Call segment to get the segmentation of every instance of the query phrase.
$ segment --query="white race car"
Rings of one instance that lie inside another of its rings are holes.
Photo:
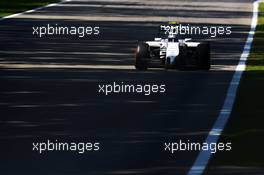
[[[141,70],[145,70],[151,66],[151,62],[155,62],[156,60],[167,69],[170,68],[184,69],[193,68],[203,70],[209,70],[211,66],[210,53],[210,46],[209,42],[197,42],[189,38],[182,39],[177,36],[174,31],[175,27],[169,26],[169,30],[165,30],[165,35],[162,37],[156,38],[152,41],[139,42],[136,51],[136,56],[135,65],[136,69]],[[162,28],[165,26],[160,26],[160,31],[164,32]]]

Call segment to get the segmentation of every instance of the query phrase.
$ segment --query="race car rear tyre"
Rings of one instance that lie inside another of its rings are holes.
[[[183,44],[185,45],[179,47],[179,54],[176,59],[176,62],[175,67],[180,70],[184,70],[186,67],[186,59],[188,58],[187,54],[188,52],[188,48],[186,44]]]
[[[148,44],[144,43],[139,43],[137,49],[136,53],[135,68],[138,70],[147,70],[149,62],[150,57],[149,46]]]
[[[173,66],[171,66],[171,62],[170,58],[166,58],[165,61],[164,67],[165,69],[169,69]]]
[[[206,42],[204,42],[199,44],[197,50],[198,48],[198,65],[200,69],[205,70],[210,70],[211,66],[210,49],[210,44]]]

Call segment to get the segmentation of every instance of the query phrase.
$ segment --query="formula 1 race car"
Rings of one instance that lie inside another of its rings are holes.
[[[145,70],[151,66],[151,62],[155,62],[155,59],[160,64],[166,69],[172,68],[183,69],[193,68],[203,70],[209,70],[211,66],[210,55],[210,46],[209,42],[198,42],[189,38],[183,38],[183,39],[176,35],[175,29],[178,27],[174,25],[160,25],[160,31],[162,34],[162,36],[151,41],[139,42],[137,47],[136,52],[135,68],[139,70]]]

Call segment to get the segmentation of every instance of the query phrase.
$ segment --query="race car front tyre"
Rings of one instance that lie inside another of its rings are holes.
[[[144,43],[139,43],[137,48],[136,53],[135,68],[138,70],[147,70],[149,62],[150,57],[149,46],[148,44]]]
[[[210,44],[207,42],[203,42],[199,44],[197,50],[198,48],[198,65],[200,69],[205,70],[210,70],[211,66],[210,49]]]

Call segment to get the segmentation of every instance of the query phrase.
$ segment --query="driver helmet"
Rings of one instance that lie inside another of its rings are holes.
[[[176,35],[172,33],[169,33],[168,38],[169,41],[174,41],[174,40],[176,37]]]

